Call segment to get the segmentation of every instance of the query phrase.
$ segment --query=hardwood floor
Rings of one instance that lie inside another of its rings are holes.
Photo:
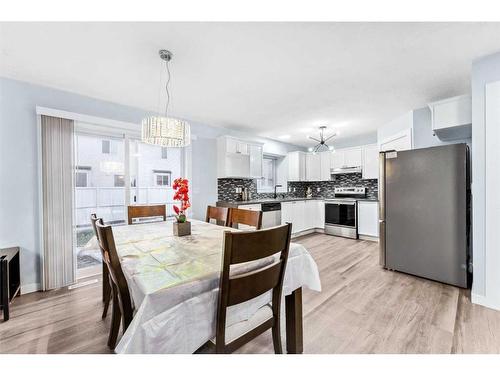
[[[311,253],[319,267],[323,290],[320,294],[304,289],[304,353],[500,353],[500,312],[471,304],[468,291],[400,273],[383,270],[378,264],[378,244],[367,241],[357,241],[319,234],[313,234],[293,240],[303,244]],[[15,300],[11,310],[11,320],[4,323],[0,321],[0,353],[110,353],[106,346],[109,319],[101,320],[102,307],[100,282],[72,290],[63,289],[44,293],[34,293],[21,296]],[[240,349],[237,353],[272,353],[273,349],[270,331]]]

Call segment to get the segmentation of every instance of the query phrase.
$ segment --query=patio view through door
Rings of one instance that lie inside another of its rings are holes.
[[[99,274],[102,270],[102,261],[100,251],[95,245],[94,235],[90,221],[90,215],[95,212],[98,217],[102,217],[105,223],[114,226],[127,224],[127,205],[132,204],[167,204],[167,216],[173,216],[173,200],[172,181],[181,175],[183,159],[182,149],[160,147],[146,144],[140,141],[138,134],[132,134],[102,127],[102,130],[97,127],[77,122],[75,133],[75,171],[74,186],[75,192],[74,215],[75,219],[74,234],[74,246],[77,275],[77,280]]]

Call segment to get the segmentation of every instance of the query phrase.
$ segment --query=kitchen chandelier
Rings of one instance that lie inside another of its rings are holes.
[[[314,147],[309,148],[309,151],[316,152],[329,151],[327,150],[333,151],[335,147],[331,146],[328,146],[326,142],[336,136],[336,133],[334,133],[325,139],[324,134],[324,132],[327,127],[325,126],[321,126],[319,127],[320,133],[319,139],[309,136],[308,138],[317,142],[319,143]]]
[[[167,147],[184,147],[190,145],[190,126],[188,122],[170,117],[168,117],[168,107],[170,103],[170,95],[168,86],[170,82],[171,75],[170,77],[169,63],[173,56],[173,55],[170,51],[162,49],[159,53],[160,58],[166,63],[167,79],[165,87],[167,96],[164,116],[159,115],[155,116],[150,116],[142,120],[142,141],[149,144],[157,145]]]

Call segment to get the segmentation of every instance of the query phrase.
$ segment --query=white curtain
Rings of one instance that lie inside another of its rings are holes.
[[[75,267],[73,245],[73,183],[74,175],[73,171],[74,127],[74,122],[70,120],[41,115],[42,150],[42,178],[43,200],[43,289],[46,290],[63,287],[75,282]]]

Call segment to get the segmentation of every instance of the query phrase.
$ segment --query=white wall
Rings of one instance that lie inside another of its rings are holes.
[[[141,119],[150,113],[142,110],[54,89],[4,78],[0,78],[0,247],[20,246],[21,250],[22,285],[24,293],[38,289],[40,284],[40,260],[38,210],[39,206],[37,160],[36,106],[40,106],[99,117],[138,124],[138,129]],[[211,156],[217,154],[214,141],[201,141],[202,138],[211,139],[224,134],[247,137],[266,143],[265,151],[280,154],[301,148],[280,142],[271,141],[243,133],[191,122],[192,134],[201,139],[193,142],[192,169],[197,175],[193,175],[192,188],[197,191],[192,197],[196,212],[195,217],[203,218],[203,207],[216,202],[216,162]]]
[[[498,243],[498,228],[500,228],[500,221],[498,216],[493,216],[486,221],[487,211],[495,208],[491,206],[486,194],[488,189],[493,189],[498,193],[499,186],[487,186],[487,181],[494,181],[495,176],[489,175],[493,171],[487,164],[495,161],[488,158],[492,156],[500,157],[495,151],[498,147],[498,139],[494,139],[492,143],[487,143],[487,125],[485,121],[486,114],[485,110],[486,106],[485,93],[487,83],[500,81],[500,52],[474,61],[472,67],[472,154],[473,230],[473,254],[474,278],[472,290],[472,301],[493,308],[500,309],[500,265],[498,261],[500,254],[500,247]],[[486,230],[491,227],[491,231]],[[496,174],[500,173],[497,169]]]

